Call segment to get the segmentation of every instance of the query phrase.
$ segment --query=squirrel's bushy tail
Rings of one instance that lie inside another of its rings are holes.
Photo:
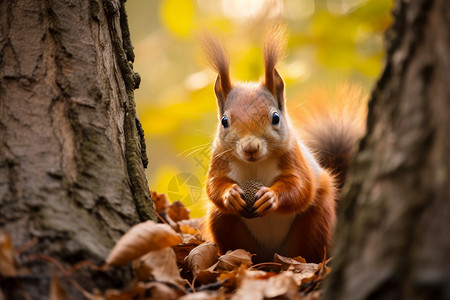
[[[359,140],[364,135],[367,110],[367,95],[364,95],[361,87],[357,85],[342,84],[333,90],[318,88],[311,90],[306,96],[302,105],[293,111],[294,119],[300,121],[301,130],[300,134],[304,143],[314,152],[322,167],[329,170],[335,175],[337,185],[340,189],[345,182],[348,168],[357,149]]]

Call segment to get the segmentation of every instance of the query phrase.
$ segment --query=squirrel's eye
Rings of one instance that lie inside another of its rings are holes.
[[[229,126],[228,120],[226,116],[223,116],[221,122],[224,128],[228,128]]]
[[[280,118],[277,112],[274,112],[272,118],[272,124],[275,125],[279,124],[280,120]]]

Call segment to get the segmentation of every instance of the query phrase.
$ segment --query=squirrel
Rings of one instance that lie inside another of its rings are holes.
[[[263,46],[264,77],[259,82],[243,83],[231,81],[229,71],[229,57],[222,44],[211,33],[203,33],[202,44],[209,63],[218,73],[214,88],[217,100],[219,121],[206,183],[206,191],[211,203],[206,218],[206,229],[222,254],[229,250],[244,249],[256,255],[253,259],[258,262],[271,261],[275,253],[289,257],[301,256],[309,262],[321,262],[332,243],[332,234],[336,218],[336,202],[339,195],[338,188],[343,182],[350,158],[355,149],[362,130],[358,126],[352,127],[352,121],[345,122],[338,118],[314,118],[321,124],[306,126],[309,140],[316,141],[307,146],[296,133],[287,114],[284,83],[275,66],[284,58],[286,45],[285,29],[279,26],[266,33]],[[264,185],[256,192],[254,206],[257,218],[245,218],[243,212],[246,203],[243,199],[242,185],[249,180],[258,180]]]

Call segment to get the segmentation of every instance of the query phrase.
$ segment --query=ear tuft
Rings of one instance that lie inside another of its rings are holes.
[[[217,38],[208,31],[203,31],[199,36],[200,41],[207,60],[208,64],[215,69],[218,73],[218,77],[215,84],[215,91],[217,98],[219,107],[222,113],[225,99],[232,88],[231,80],[229,73],[229,57],[224,47]]]
[[[267,30],[264,38],[263,55],[265,72],[264,77],[264,85],[272,94],[278,102],[278,105],[280,109],[284,106],[284,84],[282,79],[275,68],[277,64],[285,59],[286,45],[286,39],[285,35],[286,31],[286,25],[278,25],[274,26]]]

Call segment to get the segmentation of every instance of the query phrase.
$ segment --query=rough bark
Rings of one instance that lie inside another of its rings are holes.
[[[373,93],[369,106],[368,131],[360,146],[359,152],[351,172],[347,195],[341,204],[335,240],[333,271],[329,279],[324,299],[450,299],[450,105],[450,2],[446,0],[396,0],[394,12],[395,23],[387,33],[388,46],[386,67]]]
[[[14,245],[21,245],[36,237],[39,242],[25,253],[43,253],[71,264],[86,258],[101,264],[117,239],[132,225],[144,219],[153,218],[152,203],[144,173],[147,162],[142,129],[136,116],[133,91],[139,84],[139,75],[130,69],[134,56],[130,41],[123,1],[116,0],[93,0],[71,1],[47,0],[5,0],[0,2],[0,227],[11,235]],[[30,294],[40,300],[47,289],[47,263],[29,262],[32,271],[44,271],[44,276],[28,279],[40,292]],[[100,286],[108,281],[114,274],[97,275],[90,279],[85,278],[84,283]]]

